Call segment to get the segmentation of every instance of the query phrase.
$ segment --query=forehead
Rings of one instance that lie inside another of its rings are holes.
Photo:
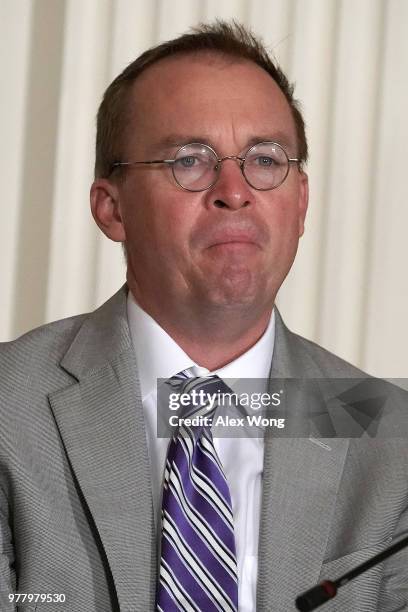
[[[175,56],[161,60],[147,69],[133,84],[130,100],[131,133],[137,134],[137,139],[153,145],[164,140],[170,135],[176,133],[187,137],[200,135],[216,146],[220,141],[231,140],[238,146],[245,146],[247,140],[263,134],[271,136],[275,133],[285,138],[286,142],[295,144],[296,132],[290,107],[282,91],[269,74],[253,62],[222,56],[212,53],[198,53]]]

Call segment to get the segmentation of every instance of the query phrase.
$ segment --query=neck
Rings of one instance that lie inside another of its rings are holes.
[[[226,309],[211,313],[207,311],[195,317],[190,308],[187,312],[182,312],[179,306],[176,313],[172,313],[169,307],[163,312],[153,304],[146,303],[131,287],[130,289],[137,304],[151,316],[195,363],[212,371],[219,369],[237,358],[248,350],[258,341],[265,331],[270,320],[273,306],[265,307],[261,313],[255,313],[253,309],[248,310]]]

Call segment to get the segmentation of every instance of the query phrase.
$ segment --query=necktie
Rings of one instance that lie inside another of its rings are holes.
[[[201,405],[189,406],[182,416],[206,416],[210,425],[191,427],[182,424],[169,444],[164,477],[162,507],[161,560],[157,602],[157,610],[165,612],[187,611],[208,612],[216,611],[231,612],[238,610],[238,592],[236,556],[231,499],[227,482],[214,446],[211,430],[211,422],[217,403],[209,413],[205,400]],[[213,375],[203,378],[192,378],[191,370],[185,370],[167,381],[172,390],[191,395],[193,391],[209,393],[231,393],[231,389],[218,377]]]

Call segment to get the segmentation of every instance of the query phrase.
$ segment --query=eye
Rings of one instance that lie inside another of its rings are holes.
[[[255,161],[255,164],[261,167],[267,168],[271,167],[276,164],[276,160],[269,156],[261,155],[263,156],[257,156],[254,161]]]
[[[178,165],[184,168],[191,168],[198,164],[200,161],[196,156],[190,155],[189,156],[185,156],[178,159],[176,161]]]

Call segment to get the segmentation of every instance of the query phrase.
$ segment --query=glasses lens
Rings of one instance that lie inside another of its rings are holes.
[[[289,165],[288,158],[283,148],[276,143],[270,143],[264,142],[256,145],[249,150],[245,158],[243,169],[246,178],[250,185],[256,189],[261,190],[266,190],[274,188],[280,185],[285,179],[289,170]]]
[[[184,146],[177,152],[173,166],[173,171],[174,177],[178,184],[184,188],[193,191],[199,191],[204,190],[211,186],[216,180],[218,175],[217,158],[211,149],[205,145],[199,144],[189,144]]]

